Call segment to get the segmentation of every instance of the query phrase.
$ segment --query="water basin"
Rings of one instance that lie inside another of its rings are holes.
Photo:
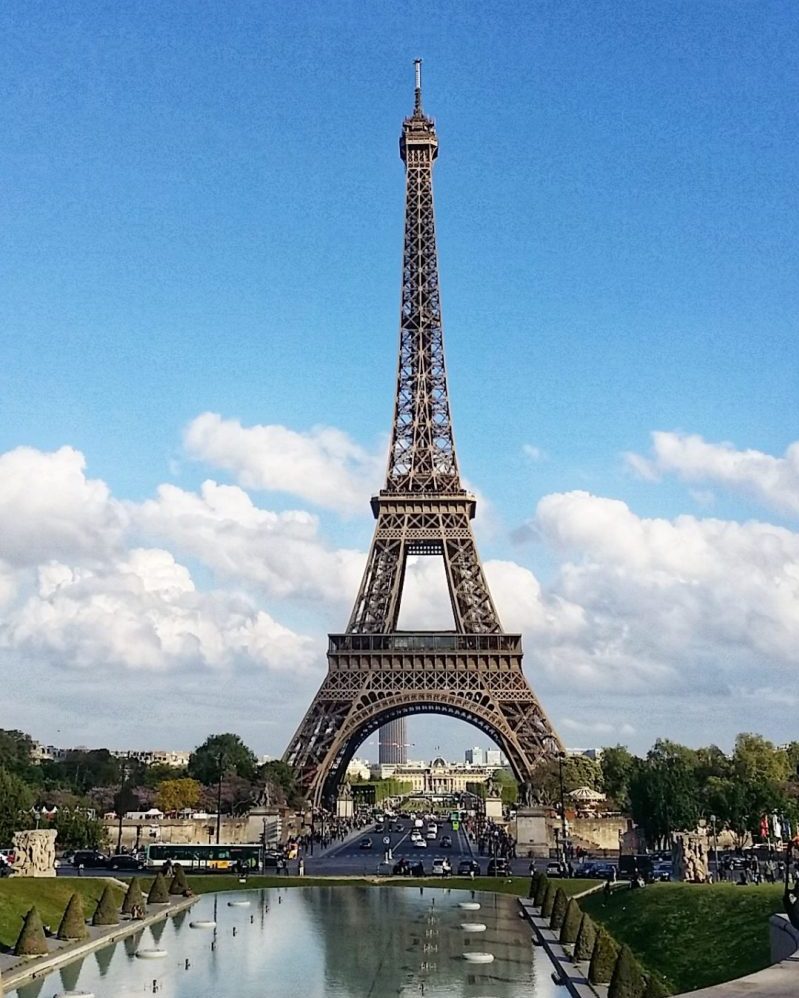
[[[100,950],[69,966],[13,991],[5,998],[50,998],[65,991],[90,992],[98,998],[138,998],[153,991],[154,980],[162,998],[262,998],[266,992],[279,996],[299,994],[311,998],[383,998],[421,995],[423,983],[425,998],[563,998],[563,992],[551,980],[552,967],[542,949],[532,947],[529,925],[518,917],[518,904],[512,897],[440,888],[338,886],[238,891],[202,897],[186,916],[160,923],[156,939],[149,927],[135,937]],[[462,928],[464,909],[457,907],[460,900],[480,904],[480,921],[487,929],[471,939]],[[136,959],[136,950],[166,949],[167,957],[153,961]],[[465,953],[490,952],[494,959],[490,965],[467,960]],[[216,921],[215,931],[192,931],[189,921]],[[229,901],[250,901],[249,906],[228,906]]]

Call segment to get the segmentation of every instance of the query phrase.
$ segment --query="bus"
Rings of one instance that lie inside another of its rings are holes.
[[[159,868],[168,861],[174,864],[178,863],[188,870],[212,870],[216,871],[233,869],[237,862],[247,871],[257,871],[261,865],[262,847],[258,844],[240,845],[159,843],[145,845],[146,866],[151,869]]]

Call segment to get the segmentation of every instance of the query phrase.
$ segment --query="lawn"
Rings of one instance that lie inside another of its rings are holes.
[[[782,911],[782,886],[768,885],[740,887],[732,884],[700,885],[661,882],[638,891],[620,890],[607,899],[601,893],[581,900],[581,907],[597,921],[605,925],[617,941],[627,943],[644,966],[661,973],[674,993],[710,986],[760,970],[770,963],[768,918],[771,914]]]
[[[0,878],[0,946],[10,948],[14,946],[20,931],[23,917],[33,904],[37,907],[44,924],[49,924],[56,931],[70,897],[75,890],[83,896],[84,910],[87,918],[91,916],[102,891],[108,881],[102,878],[59,878]],[[116,888],[120,905],[124,893],[121,888]]]

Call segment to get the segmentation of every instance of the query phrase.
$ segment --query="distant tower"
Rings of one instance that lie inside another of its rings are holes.
[[[399,765],[407,764],[407,738],[406,721],[404,717],[389,722],[379,729],[379,762],[382,766],[386,764]]]
[[[446,377],[431,173],[439,150],[434,122],[422,110],[421,75],[417,60],[413,114],[404,119],[399,149],[406,177],[405,221],[399,347],[393,424],[385,485],[370,503],[377,522],[362,581],[346,631],[328,636],[328,673],[284,754],[313,805],[331,804],[356,748],[380,728],[380,762],[391,757],[383,753],[397,750],[397,762],[405,757],[404,717],[413,714],[442,714],[472,723],[503,750],[518,781],[530,785],[536,782],[538,764],[562,751],[562,745],[522,671],[522,635],[504,632],[484,576],[471,525],[477,502],[461,481],[455,450]],[[443,560],[455,628],[450,631],[399,631],[398,620],[408,557],[435,556]],[[484,365],[491,361],[490,328],[484,331]],[[486,408],[502,404],[499,398],[483,398]],[[480,279],[480,259],[474,259],[475,281]]]

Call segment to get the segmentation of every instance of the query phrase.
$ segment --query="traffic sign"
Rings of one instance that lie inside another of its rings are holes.
[[[384,836],[383,839],[383,844],[387,846],[391,844],[391,840],[390,836]]]

